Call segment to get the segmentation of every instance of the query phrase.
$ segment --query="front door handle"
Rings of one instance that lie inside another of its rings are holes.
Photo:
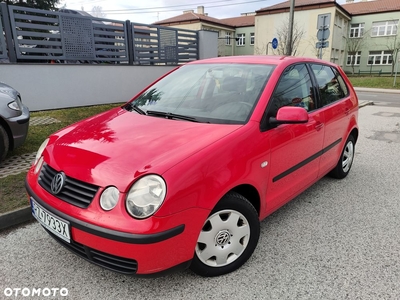
[[[323,123],[318,123],[315,125],[315,129],[318,131],[322,129],[324,125]]]

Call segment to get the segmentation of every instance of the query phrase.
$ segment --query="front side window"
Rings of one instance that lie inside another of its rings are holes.
[[[197,122],[228,124],[244,124],[249,118],[268,79],[274,68],[272,65],[244,64],[195,64],[184,66],[173,72],[150,87],[125,107],[127,110],[134,111],[153,117],[159,117]]]
[[[368,65],[391,65],[393,61],[392,54],[392,52],[390,51],[370,51],[369,54],[368,61]]]
[[[373,22],[372,27],[371,36],[374,37],[382,36],[397,35],[398,30],[398,26],[399,20],[389,20],[391,21]]]
[[[350,31],[350,38],[358,38],[363,37],[364,33],[364,23],[361,23],[357,24],[351,24]]]
[[[271,103],[269,109],[268,117],[275,117],[280,107],[287,106],[295,106],[302,107],[308,111],[311,111],[315,108],[313,91],[309,73],[305,64],[299,64],[288,67],[283,73],[272,96]]]
[[[348,66],[355,65],[360,65],[361,53],[361,51],[359,51],[351,55],[349,54],[347,57],[347,61],[346,65]]]
[[[245,44],[245,34],[243,33],[239,33],[241,34],[237,34],[237,46],[244,46]]]
[[[320,93],[321,106],[325,106],[345,97],[348,93],[348,90],[345,84],[344,80],[337,70],[329,66],[321,65],[317,64],[313,64],[311,67],[315,76],[318,85],[319,95]]]

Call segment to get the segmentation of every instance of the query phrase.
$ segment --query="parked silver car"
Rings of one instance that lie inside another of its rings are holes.
[[[13,88],[0,81],[0,162],[4,159],[8,152],[23,144],[26,138],[28,131],[30,115],[29,109],[22,102],[20,94]]]

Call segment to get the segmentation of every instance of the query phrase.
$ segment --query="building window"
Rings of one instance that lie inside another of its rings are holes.
[[[227,45],[231,45],[231,34],[230,32],[226,32],[225,35],[226,46]]]
[[[348,55],[347,58],[347,66],[356,65],[360,65],[361,53],[361,51],[360,51],[356,52],[356,53],[352,55]]]
[[[237,44],[235,45],[240,46],[244,46],[245,44],[245,33],[239,33],[241,34],[237,34]]]
[[[250,33],[250,45],[254,45],[255,37],[254,33]]]
[[[373,37],[382,36],[397,35],[398,29],[398,21],[400,20],[391,20],[393,21],[373,22],[371,36]]]
[[[359,38],[363,36],[364,34],[364,23],[361,23],[357,24],[351,24],[350,33],[350,38]]]
[[[392,63],[392,55],[391,51],[370,51],[369,54],[368,61],[368,65],[391,65]]]

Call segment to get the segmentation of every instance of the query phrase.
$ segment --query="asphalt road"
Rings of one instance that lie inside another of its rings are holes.
[[[400,107],[400,94],[398,93],[395,94],[385,93],[365,92],[358,91],[357,94],[358,96],[360,101],[373,101],[375,105],[391,107]]]
[[[346,179],[339,181],[326,177],[262,222],[260,242],[252,258],[239,271],[217,278],[203,278],[186,271],[155,279],[134,278],[104,270],[75,256],[52,240],[36,222],[0,234],[0,299],[27,299],[36,297],[15,296],[15,288],[25,288],[25,294],[33,289],[64,289],[68,289],[68,296],[40,297],[50,299],[248,299],[400,299],[400,149],[400,107],[375,105],[361,108],[359,115],[360,134],[356,149],[356,156],[352,171]],[[8,297],[11,290],[14,296]]]

